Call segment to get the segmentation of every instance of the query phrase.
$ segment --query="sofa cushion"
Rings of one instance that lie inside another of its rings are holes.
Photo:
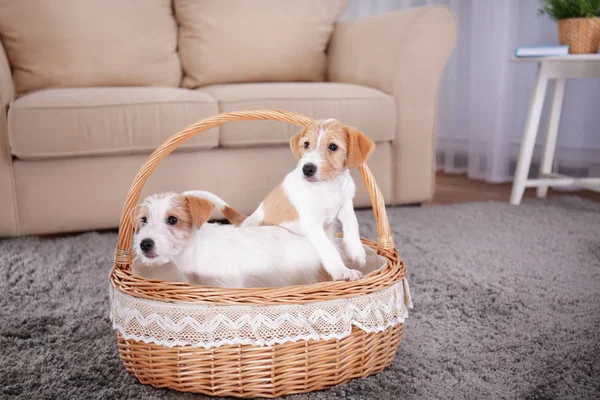
[[[14,82],[18,93],[50,87],[110,86],[179,86],[181,78],[181,69],[177,51],[177,27],[170,0],[76,0],[29,0],[25,1],[0,1],[0,35],[13,71]]]
[[[177,88],[160,88],[138,87],[134,88],[75,88],[49,89],[32,93],[19,98],[10,105],[8,116],[8,133],[11,152],[15,157],[25,159],[127,153],[149,153],[176,132],[201,119],[218,113],[218,105],[208,94]],[[181,147],[194,148],[210,148],[218,146],[218,128],[214,128],[185,142]]]
[[[194,88],[215,83],[282,81],[320,81],[324,79],[326,64],[325,50],[336,21],[346,6],[346,0],[254,0],[250,1],[232,0],[175,0],[175,14],[180,25],[179,36],[179,51],[184,72],[183,87]]]
[[[390,141],[395,137],[396,114],[396,105],[393,97],[377,90],[362,86],[340,83],[250,83],[246,84],[231,84],[210,86],[196,90],[201,93],[206,93],[217,99],[221,112],[258,109],[281,109],[298,112],[316,119],[336,118],[347,124],[361,129],[376,142]],[[220,126],[220,144],[227,147],[273,144],[287,144],[290,137],[298,131],[298,126],[274,121],[244,121]]]

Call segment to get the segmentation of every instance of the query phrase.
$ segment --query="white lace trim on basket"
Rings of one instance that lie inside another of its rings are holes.
[[[111,286],[111,317],[114,328],[125,338],[169,347],[190,345],[196,347],[212,348],[227,344],[245,344],[261,346],[312,339],[316,340],[341,339],[350,335],[353,325],[368,333],[379,332],[404,321],[408,316],[407,307],[413,308],[408,282],[404,279],[391,287],[366,295],[297,305],[243,306],[214,305],[187,303],[172,303],[138,298],[121,292]]]

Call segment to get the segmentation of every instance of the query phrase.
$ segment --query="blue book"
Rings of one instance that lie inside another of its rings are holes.
[[[563,56],[569,54],[569,45],[556,45],[554,46],[520,46],[515,49],[515,57],[533,57],[556,56]]]

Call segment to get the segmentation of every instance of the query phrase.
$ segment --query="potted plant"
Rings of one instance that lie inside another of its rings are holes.
[[[554,20],[558,22],[558,29],[559,43],[562,45],[570,45],[569,52],[575,54],[585,54],[598,52],[600,44],[600,0],[540,0],[543,4],[542,8],[538,11],[539,15],[547,15]]]

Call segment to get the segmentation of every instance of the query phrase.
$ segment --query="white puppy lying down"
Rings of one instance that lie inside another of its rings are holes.
[[[235,287],[257,287],[280,286],[315,283],[331,279],[323,271],[318,253],[307,239],[278,226],[246,227],[242,228],[226,225],[206,223],[213,212],[214,204],[204,199],[170,192],[147,197],[144,202],[135,208],[132,216],[135,229],[134,251],[138,259],[144,264],[162,264],[173,262],[186,280],[191,283],[212,286]]]

